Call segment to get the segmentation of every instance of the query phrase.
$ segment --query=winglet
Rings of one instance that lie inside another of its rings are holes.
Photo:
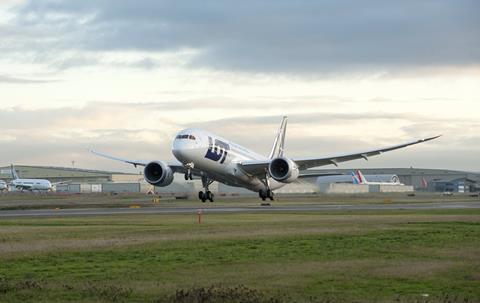
[[[441,134],[433,137],[426,138],[419,141],[424,142],[425,142],[436,139],[442,136]]]
[[[276,157],[282,157],[284,154],[285,137],[286,129],[288,118],[287,116],[284,116],[282,120],[281,124],[278,130],[277,135],[273,144],[271,152],[269,156],[270,160]]]

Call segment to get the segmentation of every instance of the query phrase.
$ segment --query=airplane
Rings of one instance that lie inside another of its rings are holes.
[[[68,182],[70,181],[66,181],[53,183],[48,180],[44,179],[20,179],[15,169],[13,163],[11,166],[12,181],[10,182],[10,186],[22,191],[26,190],[31,191],[53,191],[54,186]]]
[[[6,182],[2,180],[0,180],[0,192],[8,191],[8,187]]]
[[[266,157],[231,141],[204,130],[196,128],[191,128],[180,131],[175,137],[172,147],[172,153],[178,161],[168,162],[156,160],[152,161],[130,160],[114,156],[93,150],[89,150],[92,154],[113,160],[144,167],[144,177],[147,182],[155,186],[167,186],[173,182],[175,172],[184,174],[185,180],[193,180],[193,176],[201,178],[204,190],[198,193],[199,198],[203,203],[207,200],[214,202],[214,194],[209,190],[209,186],[215,181],[231,186],[242,187],[258,193],[260,198],[264,201],[268,198],[273,201],[273,191],[306,176],[311,177],[316,175],[301,171],[314,167],[329,165],[337,166],[341,162],[362,159],[368,160],[369,157],[408,146],[425,142],[441,137],[437,136],[389,147],[349,154],[309,158],[291,158],[286,156],[285,149],[285,138],[287,123],[286,115],[282,120],[272,147],[270,154]]]
[[[390,181],[368,181],[366,177],[362,174],[360,170],[355,170],[357,171],[351,173],[353,181],[353,184],[377,185],[402,185],[399,180],[398,176],[394,175],[388,177],[392,177]],[[369,176],[369,178],[373,178],[378,177],[377,179],[383,179],[380,177],[384,175],[371,175],[373,176]]]
[[[316,180],[316,184],[340,183],[353,184],[367,184],[365,183],[361,183],[355,171],[351,171],[351,173],[347,175],[348,174],[342,174],[326,176],[319,176]],[[385,182],[385,184],[401,184],[399,181],[398,176],[389,174],[367,175],[366,176],[362,174],[362,180],[372,180],[374,182],[368,181],[368,184],[374,184],[377,182]]]
[[[350,175],[345,174],[341,174],[328,176],[321,176],[317,177],[316,182],[316,184],[322,184],[337,183],[341,183],[352,184],[356,182],[354,173],[348,174]]]

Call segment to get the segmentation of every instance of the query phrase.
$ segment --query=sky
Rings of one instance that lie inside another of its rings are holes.
[[[11,164],[62,166],[83,168],[136,171],[133,167],[93,156],[85,150],[91,148],[128,158],[147,160],[172,160],[171,142],[177,132],[188,127],[200,127],[267,155],[283,114],[289,117],[286,146],[289,157],[327,156],[388,146],[439,134],[444,135],[435,141],[371,158],[368,162],[361,160],[341,164],[341,168],[406,167],[438,168],[480,171],[480,2],[475,0],[373,1],[338,0],[334,1],[294,1],[272,0],[259,1],[57,0],[1,0],[0,6],[0,165]]]

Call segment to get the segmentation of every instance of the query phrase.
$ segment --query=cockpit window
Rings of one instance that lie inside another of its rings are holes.
[[[176,139],[183,139],[196,140],[195,136],[186,134],[182,134],[184,135],[177,135]]]

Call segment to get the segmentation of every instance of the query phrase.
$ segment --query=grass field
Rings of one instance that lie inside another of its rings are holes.
[[[198,224],[194,215],[133,215],[77,218],[8,219],[0,221],[0,302],[260,302],[480,302],[480,210],[404,211],[256,214],[207,214],[202,224]]]

